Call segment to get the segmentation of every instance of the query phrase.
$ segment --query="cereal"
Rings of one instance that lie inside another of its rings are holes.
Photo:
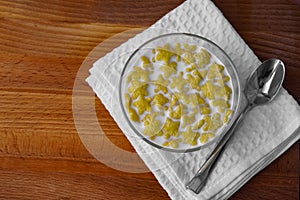
[[[211,112],[210,108],[208,104],[204,104],[206,105],[200,106],[200,113],[203,115],[208,114],[212,113]]]
[[[170,99],[171,99],[170,103],[170,107],[176,106],[175,105],[178,103],[178,99],[176,95],[174,94],[172,94]]]
[[[154,95],[153,99],[151,103],[154,105],[160,106],[161,107],[165,104],[169,102],[169,99],[167,98],[163,95],[159,93],[159,94]]]
[[[197,139],[199,138],[200,134],[197,132],[193,131],[191,127],[189,126],[186,131],[181,132],[181,134],[183,137],[184,142],[191,145],[195,146],[197,143]]]
[[[126,80],[127,84],[127,90],[124,96],[126,109],[130,120],[139,125],[142,133],[154,142],[160,141],[160,145],[176,149],[188,144],[193,146],[204,144],[214,137],[229,120],[232,113],[231,105],[232,99],[231,79],[224,66],[219,63],[210,52],[203,48],[199,48],[195,45],[185,43],[167,44],[156,48],[150,49],[149,54],[144,54],[139,57],[139,63],[132,67],[132,71],[128,75]]]
[[[133,106],[135,106],[137,108],[138,112],[139,115],[143,114],[146,111],[150,111],[151,108],[150,104],[151,100],[150,98],[144,98],[143,96],[139,96],[139,97],[134,103],[133,101]]]
[[[173,78],[172,77],[172,81],[170,85],[172,89],[175,88],[177,88],[178,91],[182,91],[184,86],[187,84],[186,78],[185,80],[183,77],[183,72],[180,72],[178,76]]]
[[[168,78],[172,75],[177,73],[176,68],[175,70],[172,66],[166,65],[165,64],[161,66],[160,69],[164,74],[165,77]]]
[[[158,47],[156,50],[157,54],[156,56],[156,60],[160,61],[164,61],[165,64],[168,64],[171,58],[172,57],[177,54],[175,52],[171,51],[169,44],[167,44],[162,47]]]
[[[232,112],[232,110],[226,110],[224,115],[223,122],[223,123],[227,123],[228,122],[228,118]]]
[[[144,69],[148,69],[153,70],[153,66],[148,57],[144,56],[141,57],[142,63],[142,65]]]
[[[193,130],[198,130],[199,129],[204,125],[205,121],[202,119],[197,122],[196,123],[193,127]]]
[[[145,115],[145,116],[142,120],[143,123],[145,127],[143,131],[144,134],[150,137],[150,139],[155,139],[156,136],[162,136],[162,132],[161,131],[162,125],[160,121],[155,118],[161,114],[157,112],[150,112],[150,113]]]
[[[211,132],[207,132],[209,133],[203,133],[200,137],[200,142],[202,143],[206,143],[207,142],[209,138],[213,138],[214,136],[215,135]]]
[[[147,114],[146,114],[142,120],[143,124],[146,126],[147,126],[154,121],[159,114],[158,112],[151,112]]]
[[[205,103],[204,99],[201,97],[199,93],[194,93],[187,95],[187,99],[189,104],[193,107],[195,107],[199,105],[201,105]]]
[[[189,52],[185,52],[182,57],[183,61],[186,65],[188,65],[195,62],[195,57],[194,59],[193,53]]]
[[[169,108],[171,108],[170,111],[170,116],[175,119],[180,119],[181,117],[182,112],[181,107],[181,105],[178,105],[173,112],[172,107]]]
[[[154,90],[157,94],[160,90],[161,91],[166,94],[168,91],[167,86],[169,85],[170,81],[166,79],[165,80],[161,74],[160,74],[158,78],[156,78],[158,79],[154,81],[154,83],[156,86],[155,90]]]
[[[195,77],[190,74],[188,74],[186,79],[187,79],[188,82],[192,88],[198,90],[199,92],[201,88],[200,85],[201,78],[198,76]]]
[[[144,97],[148,95],[148,90],[147,92],[148,84],[144,84],[135,89],[132,93],[132,98],[135,99],[136,99],[140,96]]]
[[[164,133],[168,135],[177,136],[178,134],[178,129],[180,125],[180,122],[176,121],[174,121],[170,118],[167,118],[164,124],[162,129]]]
[[[194,55],[194,57],[198,59],[198,63],[197,63],[200,68],[201,68],[206,65],[209,64],[211,56],[206,50],[202,48],[199,53]]]
[[[146,82],[149,80],[149,74],[153,73],[152,72],[152,71],[145,70],[140,67],[136,66],[135,66],[133,71],[128,75],[126,80],[128,84],[131,80],[142,80]]]
[[[136,112],[131,106],[132,100],[129,94],[127,92],[125,95],[125,106],[128,112],[129,116],[131,120],[136,122],[140,122],[139,116]]]
[[[197,113],[190,113],[192,114],[182,116],[182,127],[185,128],[186,126],[191,124],[194,123],[195,119],[195,114]]]
[[[193,71],[193,73],[194,75],[202,77],[203,80],[205,78],[207,74],[207,70],[203,70],[199,71],[200,70],[197,70]]]
[[[225,109],[230,107],[230,105],[226,100],[222,99],[216,99],[212,101],[212,105],[216,107],[217,107],[218,111],[222,113],[225,112]]]
[[[167,141],[166,141],[161,145],[165,146],[169,146],[173,148],[177,148],[180,142],[182,142],[182,139],[180,138],[178,139],[174,139]]]

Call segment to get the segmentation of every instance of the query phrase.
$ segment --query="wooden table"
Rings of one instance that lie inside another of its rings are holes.
[[[126,0],[122,1],[106,0],[8,0],[0,0],[0,183],[0,199],[168,199],[168,196],[151,173],[126,173],[110,168],[94,159],[85,148],[79,138],[74,124],[72,112],[72,90],[77,71],[90,51],[101,42],[119,33],[137,28],[146,28],[172,9],[181,4],[183,0],[154,1],[150,0]],[[300,102],[300,3],[296,0],[272,0],[268,1],[256,0],[237,1],[233,0],[216,0],[216,4],[261,60],[277,56],[284,61],[287,69],[284,87]],[[234,194],[232,199],[299,199],[299,141],[291,148]],[[88,99],[95,103],[100,124],[111,141],[127,151],[134,152],[131,146],[99,100],[94,95]],[[115,43],[107,47],[106,53],[119,44]]]

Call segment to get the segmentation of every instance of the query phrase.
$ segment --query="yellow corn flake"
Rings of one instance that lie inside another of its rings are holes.
[[[209,132],[201,134],[200,138],[200,142],[202,143],[206,143],[209,139],[214,137],[215,136],[214,133]]]
[[[129,107],[127,111],[128,111],[129,117],[132,121],[136,122],[140,122],[139,116],[133,108]]]
[[[193,125],[193,130],[197,130],[201,128],[204,124],[205,123],[204,119],[202,119],[195,123],[194,127]]]
[[[212,113],[211,112],[210,108],[208,104],[204,104],[206,105],[200,106],[200,113],[203,115],[208,114]]]
[[[143,114],[145,111],[149,111],[151,110],[150,101],[151,103],[151,98],[146,98],[142,96],[138,96],[140,97],[134,102],[133,101],[133,106],[135,106],[137,108],[138,112],[139,115]]]
[[[124,99],[125,97],[125,106],[126,108],[130,119],[135,122],[140,122],[139,116],[138,115],[135,110],[131,107],[132,100],[129,94],[127,94],[129,93],[125,94]]]
[[[196,64],[192,64],[191,66],[186,68],[185,70],[186,72],[190,72],[196,69]]]
[[[128,87],[128,91],[129,93],[133,93],[136,89],[146,84],[145,82],[142,82],[138,80],[133,80],[130,82],[130,86]]]
[[[151,63],[149,58],[145,56],[142,56],[141,59],[143,68],[145,69],[149,68],[149,69],[153,70],[153,65]]]
[[[174,112],[171,106],[170,109],[170,117],[171,117],[175,119],[180,119],[181,117],[182,112],[181,107],[181,105],[179,105],[175,108]]]
[[[189,64],[195,63],[196,60],[195,59],[193,55],[193,53],[189,52],[185,52],[182,56],[182,61],[187,65],[191,65]]]
[[[205,78],[207,74],[207,70],[197,70],[193,71],[193,74],[196,76],[198,76],[202,78],[203,80]]]
[[[198,104],[204,104],[205,102],[205,100],[201,97],[199,93],[196,93],[197,100]]]
[[[202,85],[201,89],[203,97],[207,98],[211,100],[214,99],[214,92],[216,91],[216,87],[211,81],[207,81]]]
[[[153,137],[149,139],[155,139],[155,136],[159,136],[163,135],[161,133],[162,125],[160,121],[155,119],[160,114],[157,112],[151,112],[151,113],[144,115],[146,116],[142,119],[142,123],[143,121],[145,127],[143,131],[144,134],[148,136],[149,136]]]
[[[201,78],[198,76],[195,77],[190,74],[187,74],[186,79],[189,84],[192,88],[198,90],[199,92],[201,88],[200,85]]]
[[[163,137],[166,139],[170,138],[172,136],[170,134],[166,133],[162,135],[164,136]]]
[[[167,86],[169,85],[170,81],[166,79],[165,80],[161,74],[160,74],[158,78],[156,78],[158,79],[152,82],[155,84],[156,88],[154,90],[157,94],[160,90],[161,91],[166,94],[168,91]]]
[[[179,100],[185,104],[189,104],[189,95],[188,95],[183,91],[181,92],[176,92],[174,93],[178,99]]]
[[[230,79],[230,77],[228,76],[223,76],[222,78],[223,82],[228,82]]]
[[[172,94],[170,98],[171,99],[170,102],[170,107],[171,107],[175,106],[178,102],[178,99],[176,95],[174,94]]]
[[[160,68],[160,69],[164,74],[165,77],[168,78],[172,75],[177,73],[176,69],[172,68],[174,67],[169,67],[171,66],[164,64],[166,65],[162,65]]]
[[[170,101],[169,100],[169,99],[163,95],[159,93],[159,94],[154,95],[153,99],[151,103],[158,106],[162,106]]]
[[[232,93],[232,89],[227,85],[223,86],[225,87],[226,94],[229,95]]]
[[[162,127],[161,122],[158,120],[153,120],[151,123],[144,127],[143,133],[147,136],[156,136],[158,134]]]
[[[228,103],[229,102],[223,99],[217,99],[212,101],[212,105],[218,108],[218,111],[222,113],[225,112],[225,109],[230,107],[230,104]]]
[[[173,136],[177,137],[178,135],[178,129],[180,125],[180,122],[174,121],[170,118],[167,118],[164,124],[162,129],[164,133],[165,138],[170,138],[168,137]]]
[[[140,67],[136,66],[135,66],[131,72],[127,77],[126,82],[127,80],[127,83],[131,82],[133,80],[142,80],[146,82],[149,80],[149,74],[154,73],[151,71],[145,70]]]
[[[167,141],[166,141],[161,145],[164,146],[169,146],[169,142]]]
[[[151,112],[147,114],[146,114],[142,120],[142,121],[144,125],[144,126],[148,126],[150,124],[157,119],[155,118],[161,113],[155,112]]]
[[[136,99],[140,96],[144,97],[147,96],[148,96],[148,90],[147,92],[148,84],[144,84],[135,89],[132,93],[132,98],[135,99]]]
[[[206,115],[206,116],[203,117],[203,119],[205,122],[203,129],[204,131],[208,131],[210,129],[211,123],[211,116]]]
[[[191,45],[184,43],[183,46],[185,50],[185,51],[190,52],[194,52],[197,48],[197,46],[195,45]]]
[[[156,86],[154,90],[157,94],[159,92],[162,91],[165,95],[168,91],[167,87],[164,86],[159,84],[156,84]]]
[[[213,63],[209,68],[207,76],[208,79],[212,79],[217,78],[221,79],[223,75],[222,72],[224,70],[224,66],[220,65],[216,63]]]
[[[182,116],[182,128],[184,128],[189,125],[193,123],[194,123],[195,119],[195,113],[191,113],[190,115],[186,115]]]
[[[172,78],[172,81],[170,85],[172,89],[176,87],[178,91],[182,91],[184,87],[187,83],[187,82],[183,77],[183,72],[180,72],[178,76]]]
[[[169,141],[166,141],[161,145],[165,146],[169,146],[173,148],[178,148],[180,142],[182,142],[182,139],[180,138],[178,139],[173,139]]]
[[[188,96],[187,98],[189,102],[188,103],[193,107],[198,107],[196,106],[201,105],[205,103],[205,100],[201,97],[199,93],[192,93],[186,96]]]
[[[202,48],[199,53],[195,54],[194,53],[194,57],[198,60],[198,66],[200,66],[201,67],[206,65],[210,63],[210,60],[211,56],[209,52]]]
[[[167,44],[162,47],[158,47],[156,50],[157,54],[155,59],[159,61],[163,61],[166,65],[167,64],[169,63],[171,58],[175,55],[177,54],[171,50],[169,44]]]
[[[171,62],[167,65],[170,67],[175,70],[176,70],[178,65],[177,62]]]
[[[219,113],[215,113],[212,117],[211,123],[209,129],[210,130],[214,132],[221,127],[222,127],[223,123],[221,119],[221,115]]]
[[[225,87],[223,86],[219,87],[215,92],[215,98],[220,98],[229,99],[227,97],[229,96],[226,94]]]
[[[232,110],[226,110],[224,116],[223,120],[224,124],[228,122],[228,119],[232,112]]]
[[[205,122],[205,124],[203,128],[204,131],[212,131],[214,132],[223,125],[222,120],[221,122],[221,117],[219,113],[215,113],[213,116],[209,116],[207,115],[203,117],[205,118],[203,118]]]
[[[186,131],[181,132],[181,134],[183,138],[184,143],[189,144],[194,146],[197,145],[197,141],[200,135],[198,132],[193,131],[191,127],[189,126],[186,130]]]
[[[227,85],[224,85],[220,87],[219,86],[215,93],[215,97],[218,98],[223,98],[227,100],[229,100],[232,93],[232,92],[231,88]]]
[[[173,148],[178,148],[178,142],[174,140],[172,140],[169,142],[169,146],[171,146]]]
[[[181,44],[180,43],[176,43],[174,49],[174,50],[176,54],[176,61],[179,62],[181,61],[181,56],[184,52],[184,49],[181,49]]]
[[[188,106],[185,104],[180,104],[181,108],[181,111],[182,115],[187,115],[189,112]]]

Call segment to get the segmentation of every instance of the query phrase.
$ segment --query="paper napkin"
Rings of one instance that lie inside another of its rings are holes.
[[[206,185],[198,196],[185,188],[185,184],[191,179],[205,159],[211,148],[207,148],[197,152],[178,154],[156,149],[143,141],[134,134],[125,120],[118,101],[118,85],[121,73],[126,61],[134,50],[149,39],[162,34],[174,32],[182,32],[196,34],[208,38],[224,49],[233,61],[240,77],[243,89],[247,76],[261,63],[258,59],[214,4],[209,0],[188,0],[166,15],[149,28],[98,60],[90,70],[90,75],[86,80],[105,106],[142,159],[155,176],[161,185],[172,199],[227,199],[252,177],[279,156],[300,138],[300,108],[296,101],[282,88],[275,100],[269,104],[255,108],[247,114],[242,124],[236,131],[234,136],[219,160]]]

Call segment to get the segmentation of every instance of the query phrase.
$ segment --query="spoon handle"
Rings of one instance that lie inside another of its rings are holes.
[[[230,128],[224,135],[220,140],[214,149],[204,163],[200,168],[194,177],[186,184],[186,188],[192,190],[194,193],[199,194],[201,190],[205,185],[211,170],[215,164],[219,156],[223,151],[225,146],[233,134],[235,129],[240,122],[244,117],[245,115],[252,107],[251,105],[247,105],[237,118]]]

